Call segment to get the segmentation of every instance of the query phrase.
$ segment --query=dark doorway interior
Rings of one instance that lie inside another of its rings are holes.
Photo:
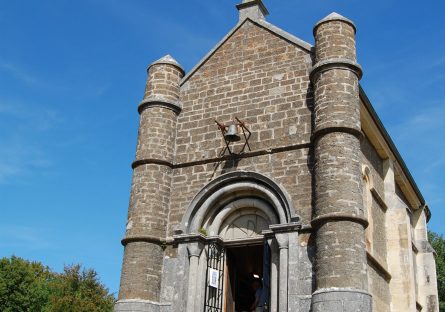
[[[254,300],[254,291],[252,287],[252,284],[255,278],[260,279],[263,277],[263,245],[255,245],[253,246],[248,246],[227,248],[227,268],[228,278],[226,292],[226,307],[225,311],[234,311],[239,312],[246,311],[250,311],[250,307]]]

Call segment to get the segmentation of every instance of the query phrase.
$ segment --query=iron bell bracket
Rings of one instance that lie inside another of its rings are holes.
[[[236,117],[234,117],[236,118],[232,121],[226,124],[220,123],[215,119],[215,123],[216,123],[220,131],[225,142],[226,146],[223,152],[222,151],[222,155],[224,155],[226,149],[229,153],[231,155],[239,155],[243,153],[246,147],[247,147],[250,152],[252,150],[251,149],[248,141],[251,136],[251,132],[247,127],[245,123]],[[234,142],[232,142],[227,139],[226,136],[228,129],[230,125],[235,125],[240,128],[241,128],[243,135],[244,139],[244,143],[239,153],[234,153],[230,145]]]

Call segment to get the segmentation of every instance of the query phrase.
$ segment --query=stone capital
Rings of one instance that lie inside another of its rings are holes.
[[[278,248],[281,249],[288,249],[289,247],[289,237],[288,233],[276,233],[275,236],[276,240],[278,244]]]
[[[204,244],[200,242],[194,241],[196,242],[191,242],[187,244],[187,248],[189,255],[189,257],[199,257],[204,247]]]

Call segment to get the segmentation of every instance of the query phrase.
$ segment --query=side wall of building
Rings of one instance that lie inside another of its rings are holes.
[[[432,249],[427,240],[427,214],[426,210],[409,201],[407,196],[399,185],[395,172],[394,160],[381,158],[378,150],[366,135],[361,144],[363,169],[364,194],[363,195],[369,223],[366,233],[368,264],[369,290],[373,297],[373,311],[437,311],[437,297],[435,293],[436,281],[430,277],[436,275],[432,263],[433,256]]]
[[[389,281],[390,279],[387,267],[387,257],[386,230],[385,226],[386,220],[386,207],[383,201],[384,188],[383,169],[383,161],[372,144],[366,136],[365,136],[361,143],[364,192],[364,202],[369,224],[365,232],[368,266],[368,274],[369,290],[373,298],[373,307],[374,311],[389,311],[391,298],[389,290]]]

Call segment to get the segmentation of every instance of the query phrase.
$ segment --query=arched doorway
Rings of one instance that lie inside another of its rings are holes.
[[[244,197],[233,201],[223,207],[215,211],[216,215],[212,214],[207,216],[204,220],[203,225],[212,234],[217,234],[221,241],[211,243],[203,255],[203,261],[207,255],[207,266],[201,269],[206,271],[206,278],[202,286],[205,290],[203,301],[204,311],[224,311],[228,312],[243,311],[249,311],[255,299],[255,291],[252,286],[257,282],[261,285],[262,292],[260,305],[270,305],[270,287],[271,255],[270,248],[263,234],[269,230],[269,226],[278,222],[278,218],[270,205],[264,200],[254,197]],[[220,278],[222,288],[218,285],[211,285],[210,280],[212,273]]]
[[[268,230],[270,224],[273,224],[268,216],[258,209],[246,207],[235,212],[228,216],[222,224],[219,230],[219,235],[223,240],[225,244],[225,251],[224,294],[223,303],[224,311],[228,312],[243,311],[249,311],[256,298],[254,286],[256,282],[260,290],[260,306],[265,306],[270,305],[270,284],[271,256],[270,248],[263,236],[263,232]]]
[[[251,284],[254,279],[260,280],[263,285],[264,303],[268,305],[269,311],[287,311],[287,278],[289,233],[295,233],[300,226],[299,219],[295,214],[290,200],[285,191],[277,184],[267,177],[251,172],[234,172],[219,177],[211,182],[196,195],[184,216],[182,234],[175,236],[177,243],[186,243],[189,257],[188,266],[187,311],[224,311],[229,312],[244,311],[251,301],[252,295]]]

